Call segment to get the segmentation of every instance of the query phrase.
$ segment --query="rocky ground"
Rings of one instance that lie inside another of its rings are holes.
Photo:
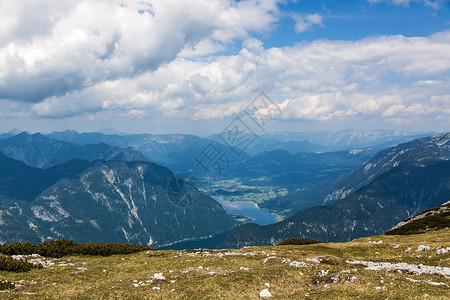
[[[16,284],[14,289],[0,291],[0,298],[27,298],[31,299],[48,298],[97,299],[107,298],[124,299],[255,299],[263,298],[284,299],[415,299],[447,299],[450,294],[450,228],[417,235],[397,236],[379,236],[358,239],[347,243],[328,243],[299,246],[253,247],[236,250],[147,251],[135,254],[106,257],[76,256],[53,259],[41,257],[37,255],[15,257],[44,265],[44,269],[38,269],[25,273],[0,272],[0,280],[8,280]]]

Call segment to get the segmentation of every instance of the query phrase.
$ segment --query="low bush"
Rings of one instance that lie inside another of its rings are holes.
[[[322,243],[321,241],[305,238],[290,238],[292,239],[287,239],[279,243],[279,246],[284,245],[307,245],[311,244]]]
[[[128,254],[148,250],[154,250],[146,246],[131,244],[105,243],[92,243],[82,244],[73,242],[72,240],[62,239],[63,240],[45,241],[38,244],[34,244],[27,242],[23,243],[17,242],[6,245],[0,245],[0,253],[8,255],[25,255],[38,254],[42,256],[58,258],[68,255],[84,255],[107,256],[118,254]]]
[[[44,267],[40,264],[33,264],[28,262],[24,260],[19,260],[11,258],[10,256],[9,256],[4,255],[0,256],[0,271],[15,272],[27,272],[34,268],[39,269]]]
[[[0,290],[6,290],[13,289],[15,288],[15,284],[7,280],[0,280]]]

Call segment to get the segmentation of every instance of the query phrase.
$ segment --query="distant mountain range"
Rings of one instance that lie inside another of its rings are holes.
[[[357,173],[346,182],[337,179],[369,159],[379,151],[380,144],[393,143],[414,137],[421,134],[388,130],[363,131],[359,130],[326,131],[313,133],[273,133],[260,135],[246,150],[255,154],[251,157],[244,152],[239,158],[225,144],[216,134],[207,139],[189,135],[168,134],[164,135],[138,134],[124,134],[111,129],[105,129],[103,133],[80,133],[73,131],[54,132],[47,135],[22,133],[18,134],[18,130],[13,130],[0,139],[0,151],[13,158],[23,161],[32,166],[45,168],[63,163],[75,158],[92,161],[96,159],[134,161],[149,161],[163,165],[187,177],[198,177],[209,176],[197,161],[203,151],[212,143],[217,150],[227,155],[232,163],[220,174],[219,179],[236,178],[249,185],[277,186],[288,189],[288,194],[265,201],[259,206],[289,216],[298,210],[325,202],[329,203],[344,196],[351,190],[362,185],[359,181],[367,177]],[[377,145],[373,148],[347,148],[361,145]],[[337,148],[344,148],[348,150],[325,152]],[[314,144],[303,139],[308,139],[323,145]]]
[[[383,233],[401,221],[427,209],[438,206],[450,199],[450,133],[410,140],[415,134],[392,131],[344,131],[313,133],[279,133],[262,135],[245,150],[255,154],[251,156],[244,152],[238,157],[232,153],[232,149],[216,140],[217,136],[202,138],[191,135],[120,134],[110,130],[101,133],[55,132],[47,135],[22,133],[15,130],[0,136],[0,234],[0,242],[23,241],[39,241],[48,239],[67,238],[82,242],[91,241],[140,243],[159,247],[216,244],[237,226],[236,221],[224,211],[220,204],[193,186],[205,182],[197,178],[205,175],[195,159],[210,146],[233,159],[231,165],[217,181],[223,184],[208,190],[213,195],[244,197],[248,192],[261,207],[290,217],[281,222],[265,226],[245,224],[237,228],[221,243],[220,247],[239,247],[251,245],[271,245],[290,237],[306,237],[326,241],[344,241],[358,237]],[[193,175],[187,182],[174,174],[169,168],[178,173]],[[404,140],[409,141],[386,150],[384,145]],[[263,201],[259,198],[265,193],[272,194]],[[342,148],[347,150],[329,151]]]
[[[387,150],[381,153],[361,167],[352,172],[343,182],[349,182],[359,174],[359,183],[342,198],[330,205],[312,207],[298,212],[291,217],[281,222],[264,226],[253,224],[244,224],[237,228],[225,241],[221,243],[219,247],[240,247],[252,245],[274,245],[287,238],[304,237],[325,241],[346,241],[359,237],[383,233],[393,227],[399,222],[424,210],[438,206],[450,199],[450,134],[442,134],[412,141]]]
[[[40,168],[46,168],[67,162],[75,158],[87,160],[91,161],[100,159],[105,160],[142,161],[147,161],[147,159],[141,152],[137,151],[131,147],[123,148],[116,146],[110,146],[104,143],[89,144],[82,146],[76,144],[49,138],[39,133],[31,135],[25,132],[23,132],[4,139],[0,139],[0,151],[12,158],[23,161],[29,165]]]
[[[7,138],[18,134],[21,132],[17,129],[15,128],[9,131],[10,132],[0,133],[0,139],[2,139]]]
[[[148,162],[101,161],[72,160],[67,163],[46,169],[40,169],[29,166],[22,162],[9,158],[0,152],[0,241],[8,243],[16,241],[28,241],[37,242],[42,240],[66,238],[81,242],[103,242],[138,243],[156,247],[165,246],[178,242],[207,238],[231,230],[235,225],[233,218],[227,215],[219,203],[178,178],[167,168]]]
[[[294,141],[307,141],[313,144],[325,147],[326,151],[335,151],[346,150],[356,148],[372,148],[381,149],[391,147],[417,138],[429,136],[436,133],[430,132],[417,132],[394,130],[368,130],[349,129],[345,130],[304,132],[281,132],[269,134],[271,137],[283,142]]]
[[[306,132],[284,132],[266,133],[259,136],[246,150],[251,156],[261,152],[274,150],[278,149],[287,151],[292,154],[303,152],[332,152],[350,150],[356,148],[374,148],[378,150],[388,148],[417,138],[429,136],[434,133],[428,132],[421,132],[421,133],[405,131],[391,130],[359,130],[350,129],[346,130]],[[214,140],[220,142],[221,140],[218,134],[208,137]]]
[[[229,159],[235,162],[250,157],[245,152],[238,156],[234,155],[231,149],[227,146],[213,141],[209,139],[201,138],[193,135],[175,134],[136,134],[120,135],[116,134],[108,135],[100,133],[80,133],[68,130],[69,131],[55,132],[47,135],[47,137],[58,140],[84,145],[98,143],[102,143],[126,148],[131,147],[140,152],[150,161],[166,166],[176,172],[193,172],[197,174],[202,174],[204,170],[196,160],[211,142],[215,148],[228,155]]]

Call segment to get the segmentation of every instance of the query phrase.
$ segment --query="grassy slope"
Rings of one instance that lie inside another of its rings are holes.
[[[399,227],[391,230],[385,233],[388,234],[399,235],[406,234],[416,234],[425,232],[428,230],[433,230],[442,229],[450,227],[450,201],[438,207],[427,210],[411,218],[400,223],[402,225]]]
[[[265,283],[270,283],[271,299],[350,299],[383,299],[388,298],[415,299],[419,298],[436,299],[445,299],[450,293],[450,287],[432,285],[423,281],[443,282],[450,286],[450,279],[440,275],[416,275],[383,270],[379,271],[365,270],[363,265],[348,265],[345,260],[358,260],[400,262],[446,267],[450,267],[450,253],[436,255],[436,247],[450,247],[450,228],[418,235],[396,236],[378,236],[370,238],[362,238],[346,243],[332,243],[297,246],[255,247],[238,250],[230,250],[234,253],[252,253],[256,255],[221,255],[229,250],[206,251],[202,252],[191,251],[163,251],[141,252],[136,254],[105,257],[73,256],[55,260],[56,266],[26,273],[14,273],[0,272],[0,279],[7,279],[22,285],[9,293],[0,293],[0,298],[21,298],[38,299],[49,298],[104,299],[108,298],[123,299],[259,299],[259,292],[265,288]],[[309,266],[305,268],[297,268],[281,262],[283,258],[306,262]],[[161,273],[165,276],[166,282],[145,283],[155,273]],[[338,283],[331,283],[329,278],[345,269],[351,273],[339,273],[342,281]],[[421,244],[431,246],[431,250],[424,252],[413,251]],[[318,255],[325,259],[319,264],[305,261]],[[352,275],[359,278],[355,282],[344,284],[343,280]],[[328,275],[321,277],[314,274],[321,270],[329,270]],[[136,287],[132,286],[134,279],[147,285]],[[65,263],[69,260],[75,266],[58,266],[61,262]],[[368,240],[384,242],[380,244],[368,243]],[[405,278],[420,280],[420,282],[412,282]],[[161,290],[153,290],[153,286],[159,286]],[[404,253],[409,246],[414,250]],[[274,258],[264,262],[268,255]],[[323,287],[328,283],[332,286],[327,289]],[[77,268],[86,267],[84,273]],[[241,271],[240,267],[251,268]]]

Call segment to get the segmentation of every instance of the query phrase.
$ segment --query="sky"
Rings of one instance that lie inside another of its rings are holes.
[[[281,113],[271,116],[267,123],[266,131],[302,131],[352,129],[395,129],[417,131],[450,131],[450,0],[362,0],[356,1],[196,0],[115,1],[101,0],[0,0],[0,133],[13,129],[47,132],[63,130],[94,131],[110,127],[122,132],[151,133],[189,133],[204,135],[220,132],[247,108],[249,103],[263,91]]]

